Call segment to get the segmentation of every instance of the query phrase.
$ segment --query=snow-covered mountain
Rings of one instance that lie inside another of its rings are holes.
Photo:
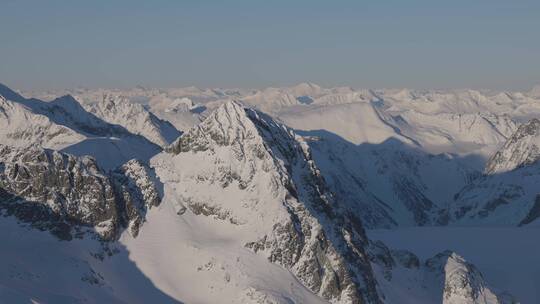
[[[521,125],[516,131],[490,159],[486,165],[485,174],[464,187],[455,197],[455,201],[450,205],[449,216],[459,223],[471,225],[485,224],[498,225],[526,225],[535,222],[540,216],[540,192],[537,186],[540,181],[540,165],[536,162],[540,156],[540,143],[539,139],[540,129],[540,120],[533,119]]]
[[[131,133],[123,126],[110,124],[86,110],[71,95],[66,95],[47,102],[36,99],[28,99],[0,84],[0,110],[3,116],[0,124],[5,127],[0,133],[3,143],[20,147],[26,147],[34,145],[60,150],[72,154],[80,156],[89,154],[100,161],[101,166],[107,169],[112,169],[133,158],[137,158],[146,161],[161,150],[159,146],[151,142],[145,137]]]
[[[311,157],[307,144],[291,130],[277,123],[262,113],[245,109],[237,102],[229,102],[222,105],[202,123],[184,134],[166,150],[170,154],[163,154],[153,159],[157,174],[165,185],[165,200],[172,199],[178,214],[189,217],[208,217],[203,229],[220,231],[219,239],[228,240],[231,252],[248,249],[289,270],[308,288],[323,298],[336,303],[380,303],[369,261],[365,259],[364,247],[367,242],[361,225],[357,218],[347,213],[332,196]]]
[[[478,269],[456,253],[448,250],[439,253],[423,262],[411,251],[391,249],[381,242],[377,241],[371,244],[369,254],[374,266],[376,276],[389,303],[432,303],[455,304],[507,304],[515,303],[515,299],[506,292],[499,292],[489,286]]]
[[[486,166],[486,174],[494,174],[503,173],[521,167],[529,165],[537,161],[540,157],[540,120],[535,118],[526,123],[522,124],[505,143],[489,160]]]
[[[401,229],[408,226],[481,226],[489,230],[494,226],[537,227],[540,208],[536,187],[538,183],[537,142],[538,119],[519,125],[540,113],[538,98],[534,93],[471,91],[358,90],[350,88],[325,88],[307,82],[294,87],[242,90],[185,88],[181,89],[74,90],[61,97],[49,92],[28,99],[4,86],[0,87],[0,211],[5,215],[0,222],[0,241],[9,245],[0,256],[0,302],[71,303],[149,303],[430,303],[517,303],[512,296],[490,285],[491,279],[457,253],[449,250],[421,260],[413,251],[398,250],[368,239],[364,229]],[[34,243],[47,258],[40,264],[38,254],[27,250]],[[66,269],[51,275],[52,280],[45,279],[52,269]]]
[[[334,133],[353,143],[379,143],[391,137],[413,141],[429,153],[450,153],[479,155],[488,159],[516,128],[517,124],[540,115],[539,97],[533,92],[504,92],[469,90],[425,90],[389,89],[373,90],[357,89],[346,87],[324,88],[312,83],[303,83],[296,86],[255,90],[229,89],[199,89],[194,87],[164,89],[136,88],[123,90],[109,89],[79,89],[56,92],[56,96],[68,93],[85,103],[99,103],[104,95],[124,96],[132,102],[145,104],[156,116],[170,121],[178,129],[184,131],[197,124],[220,104],[229,100],[240,100],[245,104],[260,110],[296,129],[305,130],[316,130],[323,129]],[[30,96],[46,99],[55,96],[55,92],[26,92]]]
[[[389,228],[399,226],[419,226],[442,224],[446,223],[445,212],[446,206],[457,192],[481,174],[469,165],[472,159],[452,154],[442,154],[434,155],[424,152],[416,147],[405,144],[395,139],[389,139],[379,144],[370,144],[354,145],[331,132],[321,131],[317,132],[305,132],[315,160],[333,192],[359,216],[367,228]]]
[[[160,202],[159,193],[151,179],[150,169],[135,160],[128,162],[109,176],[101,170],[95,160],[88,156],[78,157],[56,151],[33,147],[23,149],[0,145],[0,208],[24,222],[28,222],[34,226],[51,231],[61,239],[71,239],[85,227],[91,228],[104,240],[114,240],[124,227],[129,226],[131,234],[136,234],[144,218],[144,212]]]
[[[65,126],[54,123],[48,116],[36,113],[24,105],[11,101],[7,100],[2,96],[0,96],[0,114],[2,119],[0,121],[0,135],[4,144],[22,147],[32,144],[37,144],[47,148],[58,149],[62,149],[74,143],[84,140],[84,136]]]
[[[152,142],[162,147],[167,146],[181,134],[172,124],[157,117],[142,105],[138,103],[132,103],[127,98],[120,96],[111,96],[105,95],[101,102],[87,105],[88,111],[107,122],[125,127],[131,133],[143,136]]]

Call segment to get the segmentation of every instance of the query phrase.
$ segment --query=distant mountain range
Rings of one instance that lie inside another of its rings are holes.
[[[53,92],[16,92],[0,84],[0,214],[0,241],[5,244],[0,256],[0,302],[73,303],[403,303],[519,303],[521,295],[493,284],[462,254],[448,249],[423,260],[415,251],[396,248],[369,238],[366,229],[404,229],[408,227],[465,227],[533,229],[540,226],[540,168],[537,161],[540,157],[540,97],[535,90],[528,92],[357,90],[350,88],[323,88],[309,82],[292,87],[257,90],[225,89],[153,89],[138,87],[130,90],[84,89]]]

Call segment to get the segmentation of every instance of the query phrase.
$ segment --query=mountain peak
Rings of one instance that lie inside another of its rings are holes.
[[[215,219],[219,225],[234,227],[234,237],[246,248],[291,271],[309,289],[323,298],[336,303],[381,303],[376,288],[372,270],[364,252],[364,245],[367,241],[360,220],[344,211],[334,199],[303,141],[288,128],[264,114],[242,106],[239,102],[229,101],[220,106],[201,123],[184,134],[166,150],[169,154],[162,154],[152,160],[157,174],[164,183],[173,183],[175,188],[175,211],[182,216],[204,216]],[[177,172],[183,172],[180,179]],[[189,193],[182,189],[190,189]]]
[[[245,115],[245,108],[239,101],[233,100],[229,100],[219,106],[216,110],[215,113],[219,115],[226,113],[235,113],[239,115],[240,116]]]
[[[216,109],[200,124],[192,128],[181,136],[166,149],[166,151],[177,154],[191,150],[197,151],[210,149],[213,143],[219,146],[230,145],[235,142],[243,141],[249,138],[253,138],[257,134],[257,130],[246,113],[246,110],[242,104],[237,101],[227,101]]]
[[[534,163],[540,158],[540,120],[535,118],[534,118],[529,121],[519,126],[517,130],[510,136],[501,149],[494,154],[487,164],[485,172],[488,174],[500,173],[508,171]]]
[[[443,304],[474,303],[501,303],[499,298],[487,285],[480,271],[473,265],[469,263],[462,257],[453,252],[446,256],[444,268],[445,277],[443,295]]]
[[[17,102],[21,102],[25,100],[25,98],[5,85],[1,83],[0,84],[0,95],[4,97],[5,99]]]
[[[315,95],[319,93],[322,89],[321,87],[316,84],[308,82],[304,82],[289,88],[290,93],[295,96],[304,96]]]
[[[162,147],[166,146],[178,138],[180,132],[170,123],[159,118],[151,112],[144,106],[141,103],[131,102],[129,97],[123,95],[111,94],[104,94],[99,102],[85,105],[87,111],[109,123],[116,124],[125,127],[130,133],[141,135],[150,141]]]

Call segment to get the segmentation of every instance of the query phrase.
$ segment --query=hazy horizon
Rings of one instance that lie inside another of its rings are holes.
[[[375,3],[304,1],[293,2],[275,1],[271,3],[248,1],[230,1],[183,2],[162,0],[149,3],[138,1],[94,1],[90,3],[51,1],[4,1],[0,15],[0,32],[5,40],[0,52],[4,61],[0,68],[0,81],[13,88],[21,90],[61,89],[83,87],[127,88],[139,85],[150,87],[249,88],[282,87],[310,81],[324,87],[349,86],[356,88],[461,89],[465,88],[526,91],[540,82],[540,41],[534,38],[540,25],[540,3],[535,1],[488,1],[440,3],[425,1]]]

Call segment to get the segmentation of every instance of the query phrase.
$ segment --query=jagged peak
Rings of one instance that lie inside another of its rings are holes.
[[[228,100],[222,104],[218,107],[216,109],[210,116],[218,116],[229,115],[234,113],[236,117],[240,118],[241,116],[245,116],[245,109],[244,105],[240,102],[236,100]]]
[[[521,125],[517,129],[508,139],[505,143],[489,160],[486,166],[485,173],[488,174],[501,173],[525,166],[536,162],[540,157],[540,119],[534,118]]]
[[[3,96],[5,99],[17,102],[21,102],[27,99],[25,99],[25,98],[16,92],[5,85],[1,83],[0,84],[0,96]]]
[[[73,96],[69,94],[67,94],[57,98],[50,102],[53,104],[60,105],[65,107],[76,108],[82,108],[82,107],[78,100]]]
[[[515,134],[517,136],[533,135],[537,134],[540,130],[540,120],[536,118],[534,118],[519,126]]]
[[[169,152],[177,154],[181,152],[203,150],[209,149],[212,143],[222,146],[231,144],[234,142],[256,137],[257,129],[246,113],[246,108],[238,101],[231,100],[222,104],[217,108],[204,120],[198,125],[183,134],[165,150]]]
[[[121,104],[135,104],[137,103],[132,103],[130,102],[128,97],[124,95],[115,94],[109,93],[104,93],[100,102],[100,103],[105,104],[110,104],[114,105]]]
[[[141,114],[145,116],[145,119],[158,119],[141,104],[130,101],[129,97],[124,95],[110,94],[103,94],[102,99],[97,103],[89,107],[92,112],[98,111],[99,112],[103,112],[102,116],[108,116],[112,113],[106,113],[104,112],[110,111],[123,113],[123,115],[127,116],[135,114]]]
[[[472,303],[496,304],[501,303],[498,297],[487,285],[481,273],[474,265],[469,263],[462,257],[454,252],[452,252],[445,261],[444,270],[445,277],[443,295],[443,304]]]
[[[239,101],[231,100],[222,104],[211,113],[203,122],[184,133],[174,142],[165,149],[166,152],[177,154],[181,152],[205,150],[211,149],[213,144],[220,146],[232,145],[237,143],[243,145],[248,141],[262,143],[266,141],[279,142],[283,144],[289,140],[295,141],[299,146],[306,153],[307,146],[301,137],[296,135],[291,129],[276,121],[270,116],[251,108],[245,106]]]

